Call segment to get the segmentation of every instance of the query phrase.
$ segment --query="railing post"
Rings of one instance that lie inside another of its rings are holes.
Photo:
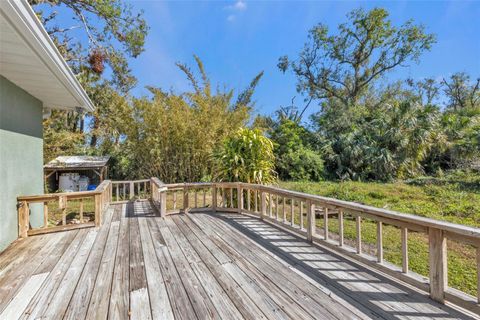
[[[477,271],[477,303],[479,303],[480,305],[480,247],[477,247],[476,249],[476,253]]]
[[[238,182],[237,189],[237,204],[238,212],[240,215],[243,211],[243,203],[244,199],[243,194],[243,189],[240,182],[239,184]]]
[[[129,198],[132,199],[134,198],[134,185],[133,181],[130,181],[129,186]]]
[[[383,263],[383,224],[381,221],[377,221],[377,262],[381,264]]]
[[[329,224],[328,218],[329,210],[325,205],[324,210],[324,238],[325,240],[329,240],[329,229],[328,222]]]
[[[315,227],[316,223],[315,214],[315,204],[310,200],[308,200],[307,203],[307,239],[309,242],[313,242],[313,237],[315,233]]]
[[[447,241],[442,229],[429,228],[429,268],[430,290],[430,296],[433,300],[444,303],[445,293],[448,286],[447,261]]]
[[[266,205],[266,193],[263,191],[261,191],[261,219],[265,219],[263,218],[265,217],[267,212]]]
[[[362,254],[362,237],[361,233],[362,229],[361,230],[362,219],[360,215],[357,215],[356,218],[356,253],[358,254]]]
[[[19,237],[22,238],[27,238],[28,236],[29,222],[29,206],[27,201],[21,201],[18,206],[18,229]]]
[[[404,273],[408,273],[409,266],[408,251],[408,229],[403,227],[401,229],[401,237],[402,257],[402,272]]]
[[[184,213],[188,213],[189,209],[189,199],[188,188],[185,183],[183,189],[183,209]]]
[[[216,184],[213,184],[212,187],[212,211],[215,212],[217,211],[217,189]]]
[[[43,220],[43,226],[44,228],[48,227],[48,212],[49,210],[47,201],[46,200],[43,204],[43,215],[44,213]],[[80,199],[80,212],[81,210],[80,219],[81,223],[83,220],[83,199]]]
[[[167,193],[165,189],[164,191],[160,191],[160,213],[161,217],[165,217],[166,216],[167,198]]]
[[[101,198],[101,194],[96,194],[94,198],[95,204],[95,224],[98,228],[101,224],[101,217],[102,207]]]

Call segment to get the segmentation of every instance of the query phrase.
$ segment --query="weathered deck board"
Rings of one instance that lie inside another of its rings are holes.
[[[105,215],[102,227],[30,237],[15,243],[0,255],[0,295],[1,319],[58,319],[107,319],[358,319],[470,319],[471,315],[430,300],[426,294],[378,273],[320,246],[313,245],[284,230],[249,216],[223,213],[193,213],[161,217],[151,208],[149,202],[132,202],[113,206]]]

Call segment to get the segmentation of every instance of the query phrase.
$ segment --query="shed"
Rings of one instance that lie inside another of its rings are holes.
[[[59,190],[59,179],[62,173],[77,173],[80,175],[88,177],[91,184],[99,185],[104,179],[108,178],[108,165],[110,158],[109,156],[60,156],[44,165],[44,173],[45,185],[49,191]]]

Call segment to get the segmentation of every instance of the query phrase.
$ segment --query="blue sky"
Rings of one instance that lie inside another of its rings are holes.
[[[360,5],[366,9],[382,7],[388,10],[394,23],[400,24],[411,18],[427,27],[427,31],[437,35],[437,42],[430,51],[422,56],[420,64],[414,64],[389,74],[388,79],[418,78],[431,77],[438,78],[445,77],[457,71],[466,71],[474,77],[480,77],[480,2],[468,1],[439,2],[433,1],[397,1],[381,2],[337,1],[245,1],[215,2],[183,1],[179,2],[135,1],[133,7],[145,10],[145,17],[151,28],[146,44],[146,51],[130,64],[140,84],[132,91],[136,95],[146,94],[145,85],[153,85],[180,91],[188,89],[188,82],[175,65],[176,61],[185,62],[193,66],[193,53],[200,56],[213,83],[224,84],[229,88],[244,88],[259,71],[264,70],[265,74],[255,94],[257,113],[270,114],[280,106],[289,104],[293,95],[301,105],[301,98],[295,91],[295,79],[293,75],[281,73],[276,67],[279,57],[286,54],[294,58],[304,45],[310,28],[320,22],[327,24],[333,31],[339,23],[344,22],[347,13]],[[310,108],[311,113],[316,110],[315,106]]]
[[[387,80],[431,77],[440,79],[458,71],[465,71],[475,78],[480,76],[480,1],[287,1],[250,1],[246,0],[218,1],[138,1],[130,1],[135,10],[143,10],[150,29],[144,52],[137,58],[130,61],[133,72],[138,79],[138,85],[131,93],[136,96],[149,94],[144,86],[151,85],[180,92],[190,89],[184,74],[175,66],[175,62],[182,62],[194,66],[193,53],[202,59],[213,84],[236,89],[236,93],[247,86],[253,77],[264,69],[265,73],[255,93],[256,113],[271,114],[281,106],[290,105],[292,97],[297,96],[296,101],[301,107],[303,98],[294,90],[296,81],[292,73],[283,74],[277,69],[278,57],[285,55],[295,58],[306,42],[308,30],[321,21],[334,31],[339,23],[345,22],[347,13],[360,6],[367,10],[376,7],[382,7],[388,10],[395,25],[399,25],[410,19],[425,26],[427,32],[437,34],[437,43],[421,57],[421,62],[388,74]],[[317,106],[311,105],[308,114],[318,110]],[[68,19],[66,25],[72,24]],[[60,19],[68,17],[61,15]]]

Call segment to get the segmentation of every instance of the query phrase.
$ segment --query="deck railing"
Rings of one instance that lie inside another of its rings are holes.
[[[30,235],[40,234],[101,225],[102,216],[111,201],[112,184],[110,180],[105,180],[93,191],[71,192],[24,196],[17,197],[18,215],[19,237],[24,238]],[[30,218],[30,213],[33,205],[38,204],[43,206],[43,220],[38,228],[32,228]]]
[[[204,183],[162,184],[157,178],[154,183],[152,178],[152,198],[160,210],[162,216],[192,210],[203,210],[240,213],[258,216],[262,219],[288,229],[304,237],[311,242],[316,242],[359,261],[382,272],[429,292],[432,299],[442,303],[446,300],[476,312],[480,312],[479,294],[475,297],[448,287],[447,266],[447,239],[473,246],[477,251],[478,292],[480,293],[480,229],[364,205],[267,186],[242,183]],[[429,267],[429,279],[409,271],[408,237],[410,232],[425,233],[428,244],[429,258],[427,262]],[[384,249],[382,232],[384,225],[393,226],[400,230],[402,264],[399,268],[383,260],[383,249]],[[362,225],[366,221],[375,223],[377,232],[375,256],[365,254],[362,242]],[[355,222],[355,240],[346,243],[344,221]],[[334,233],[329,230],[333,217],[337,228]],[[316,224],[321,224],[320,230]]]
[[[193,211],[230,212],[257,216],[266,221],[280,226],[296,233],[311,242],[315,242],[354,259],[368,266],[406,282],[430,293],[431,298],[442,303],[449,301],[480,314],[480,229],[364,205],[267,186],[242,183],[187,183],[165,184],[155,177],[148,180],[122,181],[113,182],[106,180],[94,191],[50,194],[18,197],[19,237],[26,237],[30,235],[100,225],[103,213],[113,200],[118,201],[149,199],[158,210],[163,217],[169,214]],[[477,283],[477,296],[475,297],[448,287],[447,252],[447,239],[474,247],[476,251]],[[424,234],[428,245],[428,261],[429,277],[425,278],[409,270],[408,236],[412,232]],[[392,226],[400,230],[401,252],[401,268],[384,261],[383,229],[385,225]],[[375,256],[369,255],[362,242],[362,225],[367,222],[376,226],[376,241]],[[43,204],[43,226],[36,229],[30,227],[30,206],[35,203]],[[68,209],[75,201],[78,214],[78,223],[67,225]],[[60,222],[53,226],[49,222],[50,206],[53,202],[58,207],[56,215]],[[354,223],[355,237],[353,241],[346,235],[346,223]],[[85,207],[87,203],[93,207],[89,217],[85,220]],[[330,227],[335,224],[334,232]]]
[[[150,179],[144,179],[140,180],[118,181],[112,181],[112,202],[119,202],[128,201],[136,199],[147,199],[150,197],[151,187],[150,185],[151,181]]]

